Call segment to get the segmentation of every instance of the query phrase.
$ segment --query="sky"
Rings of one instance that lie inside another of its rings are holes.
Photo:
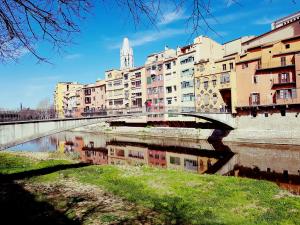
[[[168,1],[162,1],[162,13],[157,20],[156,27],[146,22],[136,25],[132,22],[126,11],[110,5],[96,5],[85,19],[79,22],[81,32],[74,36],[74,44],[66,47],[60,52],[55,51],[49,43],[37,43],[36,48],[40,55],[47,57],[51,64],[38,62],[36,58],[26,51],[20,57],[17,62],[9,61],[0,65],[0,108],[17,109],[21,103],[25,107],[35,108],[41,100],[48,99],[53,102],[53,91],[57,82],[72,81],[85,84],[94,82],[98,79],[104,79],[104,71],[114,68],[118,69],[120,65],[120,46],[124,37],[128,37],[134,52],[135,67],[145,64],[147,55],[163,50],[166,45],[170,48],[174,48],[192,43],[193,37],[187,21],[190,11],[189,5],[183,5],[179,10],[175,10]],[[213,17],[206,18],[209,25],[215,32],[211,31],[203,22],[199,35],[206,35],[219,42],[223,43],[243,36],[254,35],[259,35],[270,30],[272,21],[300,10],[300,0],[239,0],[239,4],[235,4],[236,0],[211,0],[211,11]]]

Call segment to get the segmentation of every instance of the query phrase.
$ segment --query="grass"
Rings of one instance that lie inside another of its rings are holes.
[[[276,184],[265,181],[261,181],[231,177],[226,177],[215,175],[201,175],[178,171],[144,167],[110,166],[107,165],[103,166],[92,165],[87,167],[74,169],[69,169],[31,178],[28,182],[56,182],[65,178],[70,178],[75,179],[81,183],[96,185],[108,191],[129,201],[158,212],[160,216],[158,219],[162,224],[300,224],[300,198],[289,194],[279,189]],[[71,161],[65,160],[37,160],[9,153],[0,153],[0,173],[13,173],[56,165],[60,163],[68,163]],[[108,213],[100,218],[101,222],[109,222],[117,219]]]

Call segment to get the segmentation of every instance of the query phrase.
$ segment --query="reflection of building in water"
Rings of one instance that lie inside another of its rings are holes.
[[[152,165],[158,167],[166,167],[167,162],[166,161],[166,151],[157,150],[149,149],[148,152],[148,161],[149,165]]]
[[[228,146],[236,153],[236,158],[234,162],[227,168],[232,168],[225,174],[258,179],[263,179],[275,182],[280,186],[290,191],[295,193],[300,194],[300,154],[298,146],[278,145],[252,144],[236,144],[232,143]]]
[[[213,158],[205,157],[194,155],[175,153],[171,152],[167,152],[166,154],[167,162],[167,168],[174,169],[186,170],[195,172],[200,173],[204,173],[215,164],[218,160],[219,159]]]
[[[83,148],[84,156],[80,159],[84,162],[88,163],[97,164],[101,165],[109,163],[108,162],[108,154],[107,149],[101,148],[91,148],[85,147]]]
[[[83,162],[95,164],[107,164],[108,162],[108,156],[107,149],[104,147],[96,145],[94,141],[90,141],[86,143],[85,143],[83,138],[78,136],[76,136],[74,140],[74,146],[73,148],[75,152],[79,153],[81,161]],[[102,142],[97,141],[99,142],[96,143],[101,145]]]
[[[65,149],[65,141],[58,141],[58,144],[57,151],[61,153],[64,153]]]
[[[109,144],[107,145],[108,153],[108,163],[110,164],[125,165],[146,165],[148,161],[148,159],[147,148],[143,147],[123,145],[117,145]]]

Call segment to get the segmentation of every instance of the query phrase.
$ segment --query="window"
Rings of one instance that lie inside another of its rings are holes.
[[[172,98],[170,97],[171,98],[166,98],[167,102],[168,105],[172,104]]]
[[[217,80],[212,80],[212,83],[215,88],[217,81]]]
[[[163,93],[164,89],[164,87],[163,86],[159,86],[158,89],[158,93]]]
[[[174,85],[173,87],[174,93],[176,90],[176,85]]]
[[[135,84],[136,87],[141,87],[141,81],[136,81]]]
[[[180,158],[179,157],[175,157],[171,156],[170,159],[170,164],[179,165],[180,165]]]
[[[248,68],[248,63],[243,63],[242,65],[242,69]]]
[[[122,80],[117,80],[116,81],[115,80],[113,84],[115,85],[113,86],[118,86],[122,85]]]
[[[152,82],[152,78],[151,77],[147,77],[147,84],[151,84]]]
[[[135,77],[138,78],[142,77],[141,76],[141,72],[137,72],[136,74],[135,72]]]
[[[226,71],[226,64],[223,64],[222,67],[223,67],[223,71]]]
[[[260,103],[260,94],[258,93],[252,93],[251,92],[249,101],[250,105],[259,105]]]
[[[204,82],[204,88],[207,89],[208,87],[208,81],[204,81],[203,84]]]
[[[151,69],[154,70],[156,70],[156,65],[153,65]]]
[[[279,83],[289,83],[290,81],[289,77],[289,73],[281,73],[283,74],[279,74]]]
[[[159,64],[158,66],[158,70],[161,71],[162,69],[162,64]]]
[[[108,75],[108,78],[112,78],[112,74],[110,72]]]
[[[91,95],[91,89],[85,89],[84,91],[85,95]]]
[[[150,95],[152,94],[152,89],[151,88],[147,88],[147,94]]]
[[[233,63],[228,64],[230,65],[230,69],[231,71],[234,67]]]
[[[170,87],[166,87],[167,94],[168,93],[172,93],[172,86],[168,86]]]
[[[177,65],[176,64],[176,61],[173,61],[173,66]]]
[[[216,103],[218,98],[217,99],[217,94],[215,93],[213,93],[213,102]]]
[[[187,94],[183,94],[182,97],[182,102],[194,101],[194,94],[193,93],[189,93]]]
[[[230,81],[230,74],[228,73],[222,73],[220,79],[221,77],[220,82],[222,84],[231,82]]]
[[[171,69],[171,63],[166,63],[165,66],[167,70]]]
[[[92,92],[95,92],[95,88],[92,88]]]
[[[112,82],[109,82],[108,85],[108,87],[112,87]]]
[[[124,86],[126,88],[128,88],[128,83],[125,83]]]
[[[91,98],[89,97],[85,97],[85,104],[90,104],[91,102]]]
[[[281,57],[281,66],[286,66],[286,57]]]
[[[181,84],[182,88],[184,89],[185,88],[189,88],[193,87],[193,82],[191,81],[183,81]]]
[[[285,47],[287,49],[289,49],[290,48],[290,44],[286,44]]]
[[[253,75],[253,83],[256,84],[258,83],[258,76],[257,75]]]
[[[189,57],[181,60],[180,62],[181,64],[185,64],[190,62],[194,62],[194,57],[193,56],[189,56]]]
[[[277,93],[277,99],[289,99],[293,97],[295,97],[291,95],[295,93],[292,93],[292,89],[284,89],[282,90],[278,90]]]

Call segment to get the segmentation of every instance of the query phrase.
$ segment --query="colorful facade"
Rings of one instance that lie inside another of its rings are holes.
[[[75,111],[75,116],[79,116],[86,112],[102,111],[108,114],[120,114],[150,112],[146,117],[126,119],[127,122],[139,122],[143,123],[150,122],[173,121],[199,121],[194,118],[179,116],[173,112],[202,112],[231,113],[240,115],[255,114],[259,111],[264,112],[284,113],[288,110],[296,110],[300,108],[299,100],[300,94],[299,83],[300,21],[299,12],[275,21],[271,30],[256,37],[252,36],[239,38],[226,43],[220,44],[205,36],[198,36],[190,45],[179,47],[175,50],[166,47],[163,51],[149,55],[143,67],[133,67],[133,51],[130,46],[128,39],[124,40],[120,56],[121,64],[121,69],[113,69],[105,72],[105,80],[82,86],[76,83],[58,83],[55,92],[55,109],[66,117],[68,113]]]

